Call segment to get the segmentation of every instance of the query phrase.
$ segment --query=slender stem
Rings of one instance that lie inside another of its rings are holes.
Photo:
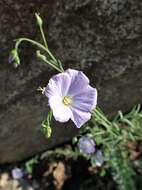
[[[105,114],[100,113],[100,112],[96,107],[94,114],[96,112],[108,125],[112,125],[112,123],[103,115]]]
[[[15,47],[18,52],[19,45],[24,41],[30,42],[31,43],[35,45],[41,49],[48,53],[48,55],[51,57],[52,61],[53,59],[56,64],[57,62],[57,61],[50,51],[48,51],[50,50],[46,48],[46,47],[39,43],[33,40],[26,38],[21,38],[17,40]]]
[[[59,65],[61,71],[64,72],[64,70],[60,61],[58,61]],[[50,62],[54,64],[54,61],[50,60]]]
[[[57,65],[52,64],[52,63],[45,59],[42,59],[41,57],[41,61],[42,60],[46,63],[51,66],[55,69],[60,72],[62,72],[62,70],[57,67],[55,66]]]
[[[102,113],[96,108],[93,112],[93,113],[95,116],[96,117],[100,119],[98,120],[100,120],[102,125],[106,128],[107,131],[116,136],[118,135],[110,129],[112,129],[112,125],[114,125],[102,114],[104,113]]]
[[[39,25],[41,34],[44,44],[46,48],[47,50],[48,48],[47,42],[45,36],[42,26],[42,25]]]

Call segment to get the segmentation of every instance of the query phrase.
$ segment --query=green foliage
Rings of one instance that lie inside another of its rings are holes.
[[[134,107],[130,113],[123,115],[123,113],[119,111],[115,118],[111,121],[108,120],[104,113],[98,109],[93,112],[91,121],[88,125],[83,127],[79,135],[73,138],[73,146],[77,145],[80,137],[84,135],[89,136],[94,139],[97,145],[103,152],[104,159],[104,163],[101,167],[100,176],[103,176],[109,173],[111,173],[114,180],[117,185],[116,188],[119,190],[136,190],[136,186],[135,182],[137,181],[137,177],[133,166],[134,161],[130,159],[131,153],[131,149],[127,145],[132,143],[134,145],[142,142],[142,112],[140,109],[140,105]],[[96,153],[90,156],[81,154],[77,146],[74,148],[70,147],[72,146],[68,146],[64,148],[58,148],[52,151],[47,151],[46,156],[56,155],[57,156],[64,156],[67,158],[71,158],[76,159],[80,156],[82,156],[89,160],[91,165],[92,158]],[[141,158],[139,162],[139,168],[142,170]],[[94,161],[93,166],[94,168]]]
[[[35,156],[35,157],[29,160],[25,163],[25,168],[27,172],[27,173],[31,174],[33,171],[33,165],[38,163],[38,156]]]
[[[135,186],[133,178],[134,176],[134,171],[130,162],[130,161],[125,158],[123,158],[121,150],[114,150],[110,156],[111,156],[109,161],[108,164],[112,172],[113,178],[116,182],[118,185],[118,189],[123,190],[134,190],[136,189]]]
[[[112,175],[114,180],[115,180],[118,185],[118,189],[121,190],[136,190],[134,178],[135,180],[135,173],[132,164],[129,157],[130,153],[130,151],[127,147],[127,143],[137,143],[138,141],[142,141],[142,113],[140,110],[140,105],[138,105],[133,108],[131,112],[125,115],[124,115],[119,111],[117,115],[111,123],[107,119],[104,113],[102,118],[98,113],[98,111],[95,115],[94,113],[93,122],[96,126],[96,127],[90,129],[91,135],[92,133],[96,142],[103,145],[103,147],[106,163],[106,168],[112,171]],[[105,124],[108,123],[108,125]]]

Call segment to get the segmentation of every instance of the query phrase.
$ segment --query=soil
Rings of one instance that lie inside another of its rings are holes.
[[[11,172],[15,165],[11,165],[1,166],[0,177],[0,190],[87,190],[95,190],[93,189],[100,190],[104,190],[104,186],[105,186],[105,190],[111,190],[111,189],[115,190],[115,183],[110,180],[110,176],[101,177],[98,175],[97,168],[92,168],[88,162],[84,159],[83,158],[79,158],[76,160],[71,159],[67,159],[63,157],[59,157],[61,158],[51,158],[45,159],[38,163],[33,165],[33,171],[30,175],[24,171],[24,177],[18,180],[12,178]],[[19,167],[24,168],[24,163],[23,163],[19,165]]]

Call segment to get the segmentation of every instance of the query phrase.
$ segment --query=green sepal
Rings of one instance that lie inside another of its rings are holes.
[[[52,115],[52,111],[50,110],[47,116],[47,119],[43,121],[41,127],[42,125],[42,129],[44,134],[47,138],[50,138],[52,133],[52,129],[50,123],[51,125]]]

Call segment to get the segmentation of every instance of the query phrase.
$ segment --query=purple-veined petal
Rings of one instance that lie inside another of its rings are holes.
[[[88,85],[86,89],[85,88],[84,92],[81,92],[81,93],[74,96],[73,99],[73,103],[72,107],[73,107],[82,111],[89,112],[95,108],[97,103],[97,90]]]
[[[64,72],[67,72],[72,79],[76,76],[81,73],[83,79],[86,84],[89,84],[89,80],[87,76],[86,78],[86,75],[81,71],[76,70],[72,69],[68,69]]]
[[[49,98],[49,104],[53,112],[53,115],[55,119],[56,120],[60,122],[66,122],[70,119],[71,115],[72,114],[70,109],[69,107],[64,105],[62,102],[62,98],[59,96],[53,96]]]
[[[51,78],[49,81],[49,82],[45,89],[45,95],[49,98],[53,96],[61,94],[60,95],[62,94],[59,92],[59,89],[57,85],[53,79]]]
[[[55,95],[59,95],[58,94],[62,97],[66,95],[68,90],[69,89],[71,80],[68,74],[66,73],[62,73],[58,74],[54,76],[50,79],[48,84],[45,90],[45,94],[48,98]]]
[[[86,89],[86,85],[87,87],[89,83],[89,79],[83,74],[83,72],[71,69],[67,69],[69,70],[66,70],[66,74],[67,72],[70,78],[71,78],[71,82],[70,87],[68,90],[68,94],[70,95],[74,95],[79,93],[84,90],[85,87]]]
[[[72,116],[71,114],[71,119],[77,127],[78,128],[79,128],[89,120],[90,120],[91,116],[91,113],[82,111],[78,109],[76,109],[72,107],[71,106]]]

